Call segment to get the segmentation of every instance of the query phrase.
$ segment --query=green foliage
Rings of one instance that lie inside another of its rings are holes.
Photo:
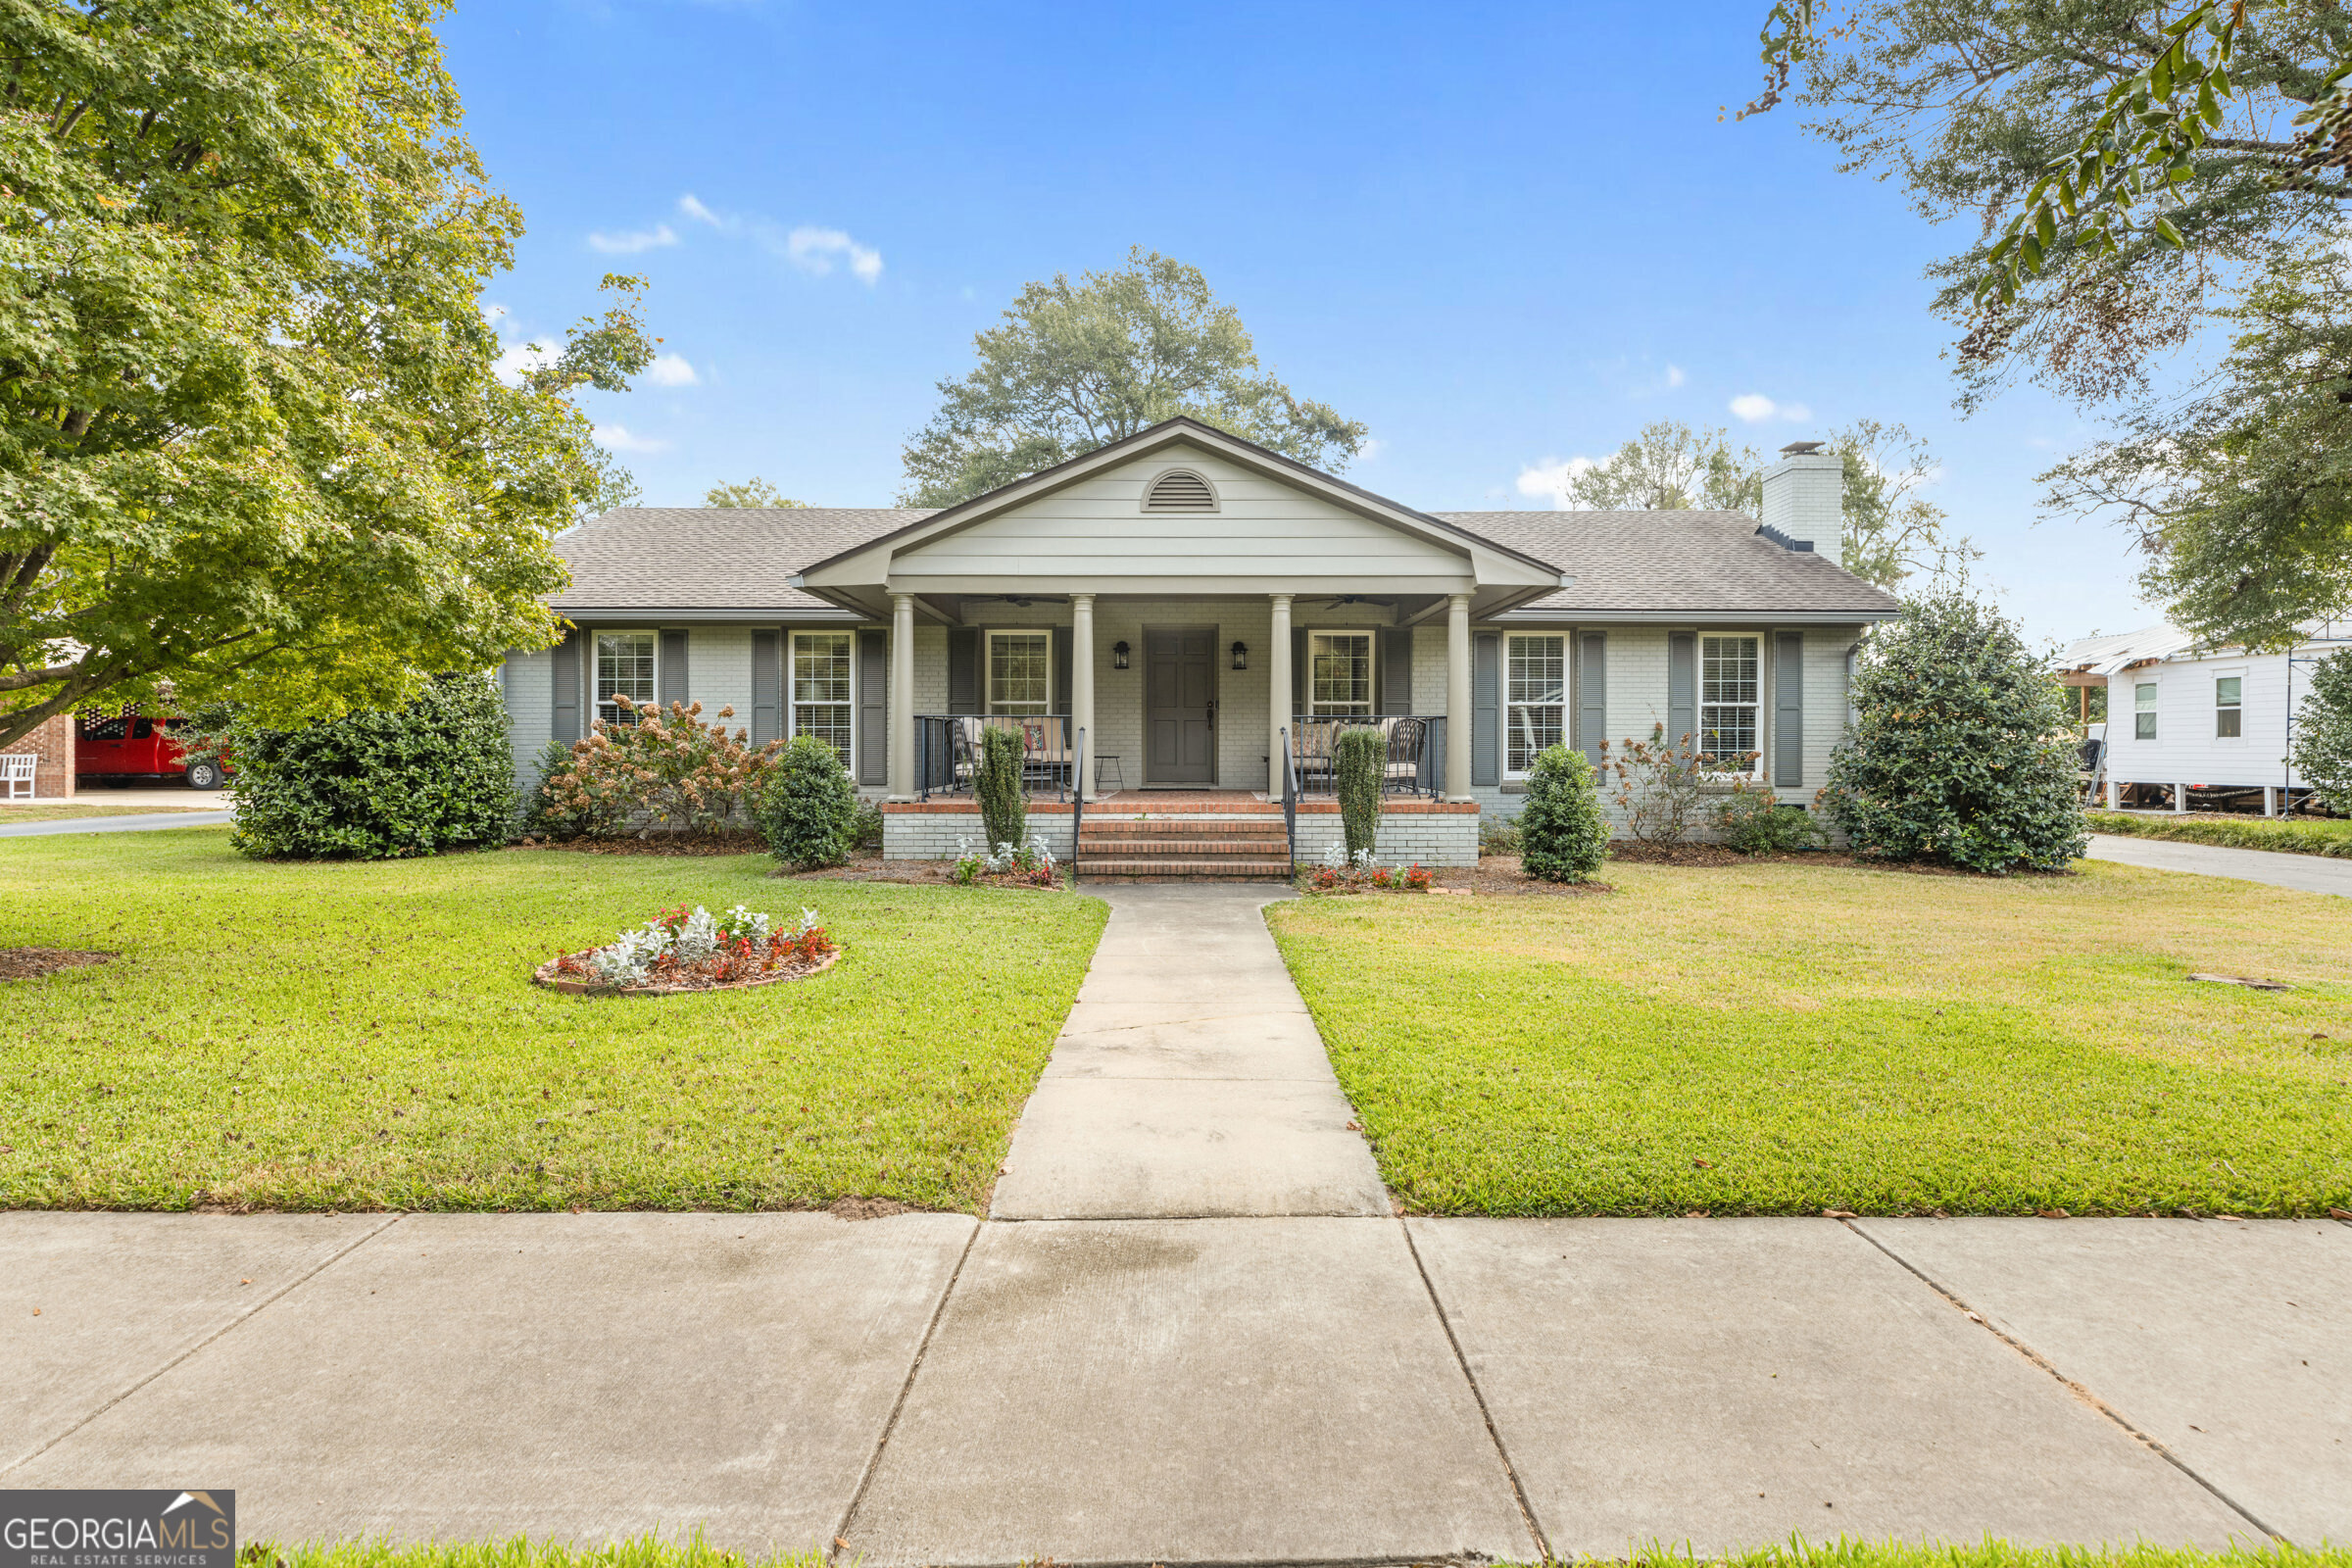
[[[269,729],[248,713],[229,736],[238,769],[231,783],[237,820],[230,841],[244,855],[267,858],[373,859],[433,854],[447,847],[503,842],[514,816],[512,756],[498,682],[485,675],[443,676],[402,710],[359,711],[290,730]]]
[[[1336,786],[1346,849],[1350,860],[1375,849],[1382,805],[1382,788],[1387,757],[1387,737],[1378,728],[1350,727],[1342,729],[1333,746]]]
[[[2212,813],[2180,814],[2092,810],[2085,813],[2086,826],[2092,832],[2250,849],[2352,858],[2352,822],[2339,818],[2323,819],[2297,818],[2289,820]]]
[[[1653,722],[1652,735],[1645,740],[1627,739],[1616,749],[1603,742],[1600,772],[1615,783],[1615,801],[1631,836],[1640,842],[1669,845],[1684,843],[1693,826],[1713,773],[1746,768],[1753,760],[1753,754],[1718,759],[1699,751],[1694,736],[1669,737],[1662,722]]]
[[[904,449],[903,506],[947,507],[1076,458],[1176,416],[1189,416],[1315,466],[1337,470],[1361,448],[1366,428],[1322,404],[1298,398],[1260,367],[1250,335],[1232,307],[1218,303],[1200,270],[1135,246],[1121,269],[1027,284],[1004,316],[1004,324],[975,336],[979,365],[960,379],[939,382],[942,407]]]
[[[1027,841],[1023,737],[1018,731],[1002,726],[984,725],[974,787],[989,852],[1004,844],[1019,850]]]
[[[2338,651],[2318,663],[2298,711],[2292,758],[2294,768],[2319,793],[2330,811],[2340,816],[2352,816],[2352,651]]]
[[[1526,803],[1518,818],[1523,868],[1528,875],[1551,881],[1582,882],[1591,880],[1605,859],[1612,829],[1601,812],[1595,771],[1583,753],[1555,743],[1539,754],[1526,780]]]
[[[745,1554],[709,1544],[699,1526],[683,1541],[667,1541],[652,1534],[586,1546],[554,1540],[534,1541],[519,1535],[506,1541],[448,1542],[425,1544],[396,1544],[384,1539],[299,1543],[251,1542],[239,1551],[238,1568],[824,1568],[826,1555],[820,1551]],[[2149,1564],[2146,1568],[2177,1568],[2172,1564]],[[2100,1568],[2094,1564],[2076,1564],[2069,1568]]]
[[[850,824],[845,833],[845,840],[851,852],[878,855],[883,851],[885,839],[883,814],[877,802],[859,799]]]
[[[614,833],[638,826],[641,836],[655,830],[710,836],[750,830],[752,809],[783,745],[776,741],[752,750],[745,728],[726,726],[734,709],[723,706],[710,722],[703,719],[703,704],[633,705],[624,697],[615,700],[625,721],[595,720],[587,737],[573,746],[567,767],[544,774],[540,791],[550,815],[582,823],[584,832]]]
[[[1737,853],[1755,856],[1796,853],[1817,847],[1821,832],[1809,813],[1798,808],[1781,803],[1770,790],[1741,788],[1715,806],[1714,814],[1720,842]]]
[[[706,507],[744,509],[807,509],[808,503],[784,497],[777,488],[762,478],[756,476],[742,483],[718,483],[707,489],[704,503]]]
[[[1991,610],[1955,592],[1907,601],[1901,620],[1883,627],[1868,645],[1851,693],[1859,723],[1833,757],[1823,808],[1859,857],[1902,861],[1925,860],[1998,875],[2021,869],[2063,870],[2087,848],[2080,803],[2071,712],[2012,624]]]
[[[834,747],[818,736],[802,733],[785,749],[769,772],[754,807],[754,817],[776,859],[795,868],[808,869],[838,864],[847,858],[859,805],[853,783]]]
[[[98,696],[156,709],[169,682],[176,706],[234,696],[283,723],[409,702],[437,670],[488,668],[509,649],[552,642],[555,619],[540,600],[565,580],[549,539],[601,484],[588,420],[564,394],[573,385],[618,388],[652,354],[630,297],[518,387],[497,377],[503,346],[479,305],[484,280],[507,268],[521,222],[463,136],[428,0],[251,5],[232,0],[160,0],[129,6],[28,0],[0,12],[0,50],[10,61],[0,165],[0,746]]]
[[[1479,852],[1481,856],[1515,856],[1521,854],[1522,836],[1518,818],[1488,815],[1482,815],[1479,830]]]
[[[523,792],[517,825],[521,836],[563,842],[584,837],[606,837],[618,830],[626,814],[619,802],[591,794],[579,786],[573,748],[553,739],[542,746],[533,762],[533,782]]]
[[[1649,423],[1606,459],[1569,479],[1565,499],[1579,509],[1664,511],[1698,510],[1756,511],[1763,459],[1753,448],[1733,445],[1725,429],[1699,429],[1679,420],[1665,419]]]

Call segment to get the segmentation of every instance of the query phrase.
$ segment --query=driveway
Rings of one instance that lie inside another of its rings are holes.
[[[2352,897],[2352,859],[2204,845],[2154,839],[2093,834],[2086,858],[2151,868],[2239,879],[2311,892]]]

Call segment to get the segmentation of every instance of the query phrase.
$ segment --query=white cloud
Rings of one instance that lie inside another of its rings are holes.
[[[651,229],[610,233],[595,230],[587,236],[591,248],[601,253],[616,255],[632,255],[659,248],[673,246],[679,243],[677,233],[665,223],[660,223]]]
[[[1679,388],[1685,384],[1687,374],[1681,368],[1670,363],[1666,366],[1665,374],[1666,385],[1670,389]]]
[[[596,427],[593,433],[597,442],[612,451],[622,453],[653,454],[667,450],[670,444],[666,441],[634,435],[622,425],[615,423]]]
[[[667,387],[693,386],[699,384],[700,378],[690,362],[675,353],[657,356],[651,363],[646,371],[647,379],[657,386]]]
[[[519,385],[524,372],[547,365],[557,357],[554,351],[542,345],[526,341],[514,341],[507,344],[494,365],[494,373],[508,385]]]
[[[716,227],[724,228],[730,226],[690,192],[682,195],[677,203],[679,214]]]
[[[1583,456],[1563,460],[1547,457],[1537,464],[1522,469],[1516,480],[1516,490],[1521,496],[1546,498],[1554,510],[1566,510],[1570,485],[1577,476],[1596,466],[1596,461]]]
[[[1357,461],[1368,462],[1376,460],[1385,451],[1387,443],[1381,438],[1368,436],[1364,439],[1355,455]]]
[[[832,272],[837,258],[846,260],[851,271],[861,281],[871,286],[877,281],[884,265],[878,251],[858,244],[842,230],[805,225],[793,228],[785,239],[785,255],[797,266],[815,276]]]
[[[1728,406],[1731,413],[1745,422],[1754,423],[1777,419],[1792,422],[1805,422],[1813,417],[1808,406],[1798,403],[1780,403],[1759,393],[1749,393],[1734,397]]]

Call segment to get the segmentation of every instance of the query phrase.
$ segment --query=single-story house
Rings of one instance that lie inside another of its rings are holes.
[[[2317,620],[2300,627],[2302,639],[2291,650],[2252,653],[2241,647],[2215,647],[2168,624],[2079,640],[2058,657],[2060,679],[2080,689],[2105,691],[2105,722],[2086,726],[2093,739],[2104,742],[2100,782],[2110,808],[2157,803],[2184,812],[2193,795],[2204,804],[2250,807],[2258,796],[2265,815],[2278,814],[2291,795],[2302,796],[2309,786],[2288,760],[2296,715],[2318,662],[2352,645],[2352,624]]]
[[[836,746],[862,791],[884,801],[887,854],[943,857],[977,830],[968,776],[980,725],[1019,728],[1036,800],[1031,822],[1064,856],[1081,795],[1089,868],[1257,863],[1292,768],[1304,798],[1298,853],[1309,859],[1340,833],[1329,796],[1332,734],[1347,724],[1380,723],[1392,741],[1381,855],[1441,865],[1475,862],[1480,813],[1510,815],[1536,754],[1560,741],[1589,751],[1664,727],[1743,763],[1787,800],[1810,804],[1845,723],[1851,657],[1868,624],[1898,613],[1894,599],[1839,567],[1840,460],[1796,444],[1763,477],[1762,520],[1735,512],[1422,512],[1189,418],[1175,418],[963,504],[942,510],[618,508],[559,539],[572,583],[550,603],[572,626],[556,649],[514,652],[503,669],[518,764],[620,711],[615,699],[730,707],[755,742],[812,732]]]

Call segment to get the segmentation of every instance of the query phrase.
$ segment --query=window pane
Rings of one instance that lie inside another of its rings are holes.
[[[1702,640],[1702,704],[1755,703],[1758,699],[1758,639],[1751,637],[1707,637]]]
[[[2237,707],[2219,708],[2216,716],[2216,734],[2218,738],[2238,738],[2242,732],[2240,728],[2242,709]]]
[[[613,699],[625,695],[633,704],[650,705],[655,699],[656,637],[651,633],[599,633],[596,639],[596,699],[597,716],[610,722],[621,719],[621,710]]]
[[[1371,633],[1315,633],[1310,639],[1310,694],[1315,713],[1369,713],[1371,703]]]
[[[1507,639],[1506,772],[1522,775],[1532,768],[1535,758],[1547,747],[1564,742],[1566,662],[1564,637],[1545,635],[1513,635]]]
[[[1512,636],[1509,640],[1509,702],[1563,704],[1565,672],[1564,638],[1557,636]]]
[[[989,705],[991,712],[1045,713],[1050,704],[1051,634],[1047,632],[992,634],[991,644]]]
[[[2221,677],[2216,680],[2217,705],[2223,707],[2238,707],[2241,702],[2242,677]]]
[[[1758,750],[1756,708],[1752,705],[1708,705],[1701,708],[1699,749],[1706,756],[1727,760]]]
[[[2157,685],[2153,683],[2137,684],[2134,689],[2135,710],[2144,712],[2152,712],[2157,705]]]
[[[851,636],[845,633],[800,633],[795,635],[793,700],[797,703],[848,703],[851,699]]]

